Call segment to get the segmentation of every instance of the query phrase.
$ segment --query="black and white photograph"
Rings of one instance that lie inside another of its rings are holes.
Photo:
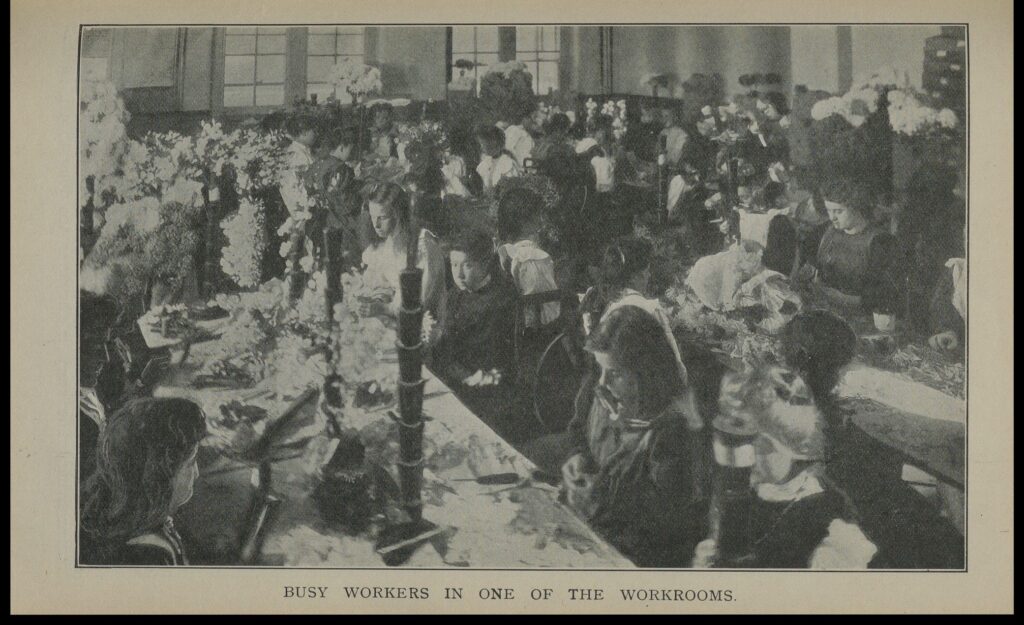
[[[507,568],[965,569],[966,268],[968,31],[964,25],[500,25],[332,25],[153,27],[85,26],[80,32],[78,562],[82,566],[193,566]]]

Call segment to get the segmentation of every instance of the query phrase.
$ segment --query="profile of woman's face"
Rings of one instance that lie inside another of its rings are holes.
[[[175,475],[174,478],[171,502],[171,511],[172,513],[190,500],[193,494],[193,486],[195,481],[199,474],[197,459],[198,445],[197,445]]]
[[[830,203],[827,206],[827,212],[830,220],[834,228],[845,231],[857,227],[863,223],[863,217],[856,211],[842,204]]]
[[[482,138],[478,138],[478,143],[481,153],[495,158],[500,155],[503,147],[495,142],[492,142]]]
[[[395,225],[395,219],[394,212],[390,206],[381,203],[370,201],[368,204],[368,210],[371,223],[377,236],[383,239],[388,237],[394,231]]]
[[[594,352],[594,356],[600,368],[600,377],[598,381],[598,396],[600,400],[606,402],[610,411],[617,415],[635,415],[639,404],[639,378],[636,373],[625,368],[609,352]]]

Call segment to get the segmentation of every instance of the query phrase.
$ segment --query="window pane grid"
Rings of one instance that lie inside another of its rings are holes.
[[[452,74],[453,78],[461,76],[472,77],[474,82],[476,91],[478,92],[482,78],[486,72],[488,66],[498,62],[499,42],[499,27],[452,27]],[[465,70],[454,65],[457,60],[471,61],[475,66]]]
[[[558,63],[560,51],[559,28],[555,26],[518,26],[516,30],[516,59],[526,64],[533,77],[533,84],[534,92],[539,95],[545,95],[550,91],[558,89]]]
[[[224,107],[270,106],[283,104],[286,60],[286,29],[274,27],[226,28],[225,46]]]
[[[365,29],[361,27],[312,27],[308,30],[309,36],[307,43],[307,98],[315,95],[319,98],[328,98],[336,94],[332,86],[325,80],[332,66],[345,59],[351,59],[360,63],[364,62]]]

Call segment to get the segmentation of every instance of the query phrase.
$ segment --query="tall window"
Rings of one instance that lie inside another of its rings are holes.
[[[308,31],[307,52],[307,96],[317,95],[318,99],[325,99],[332,95],[336,95],[332,86],[326,82],[332,66],[343,59],[350,58],[361,63],[365,60],[365,27],[310,27]]]
[[[452,83],[449,88],[459,90],[471,85],[470,90],[477,90],[481,79],[489,65],[497,63],[499,59],[499,27],[467,26],[452,26],[452,33]]]
[[[273,106],[281,105],[285,103],[286,29],[270,27],[251,27],[247,28],[226,28],[225,38],[224,107]]]
[[[558,26],[516,26],[516,60],[525,63],[533,77],[533,85],[534,93],[538,95],[545,95],[554,90],[558,89],[558,74],[560,47],[559,30]]]
[[[110,75],[110,60],[112,49],[113,30],[108,28],[87,28],[82,30],[80,65],[81,81],[103,81],[108,79]]]

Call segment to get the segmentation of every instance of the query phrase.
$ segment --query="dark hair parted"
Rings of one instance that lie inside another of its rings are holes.
[[[869,221],[873,219],[876,206],[880,198],[875,188],[872,184],[842,177],[820,179],[820,192],[825,199],[845,206],[857,212]]]
[[[507,242],[512,241],[522,236],[540,215],[543,205],[543,200],[540,195],[528,189],[522,188],[510,188],[499,196],[497,207],[497,232],[499,240]]]
[[[410,201],[407,192],[398,184],[385,181],[369,181],[364,186],[361,192],[364,200],[364,208],[363,213],[367,215],[367,219],[360,219],[361,233],[366,244],[375,246],[384,241],[377,234],[373,228],[368,217],[368,204],[372,202],[386,206],[390,208],[396,221],[396,227],[400,236],[409,231],[411,218]]]
[[[613,288],[621,289],[627,286],[631,279],[639,273],[650,266],[653,248],[647,240],[634,236],[626,236],[614,241],[606,247],[601,261],[599,278],[602,285]]]
[[[855,333],[846,321],[834,314],[824,310],[813,310],[798,314],[784,328],[782,334],[782,350],[785,363],[797,371],[808,384],[816,401],[822,403],[828,401],[839,379],[841,370],[851,361],[856,352],[857,338]]]
[[[205,416],[198,405],[188,400],[177,398],[146,398],[130,401],[111,416],[99,439],[96,456],[96,468],[85,488],[81,528],[97,543],[113,547],[129,539],[160,527],[172,512],[171,508],[175,477],[207,432]]]
[[[598,318],[602,315],[609,304],[617,299],[622,292],[639,273],[651,266],[653,247],[647,240],[631,235],[615,240],[605,248],[598,268],[597,283],[587,294],[581,303],[581,311]]]
[[[485,124],[476,127],[474,134],[476,138],[487,145],[499,148],[503,148],[505,144],[505,134],[499,127],[492,125]]]
[[[472,229],[460,233],[454,238],[449,247],[450,252],[458,251],[464,253],[471,260],[486,266],[489,265],[494,255],[494,246],[491,237],[487,234],[481,231]]]
[[[285,121],[284,125],[284,129],[287,134],[292,137],[296,137],[308,131],[317,129],[317,122],[312,115],[302,112],[297,112],[288,117]]]
[[[388,102],[382,101],[374,103],[369,109],[369,112],[371,119],[375,118],[378,113],[384,113],[391,117],[394,115],[394,106]]]
[[[355,147],[358,143],[358,130],[350,127],[336,127],[331,129],[327,135],[326,141],[331,150],[335,149],[339,147]]]
[[[617,308],[606,316],[588,338],[586,345],[587,351],[608,353],[619,365],[637,376],[639,382],[640,414],[647,418],[652,418],[663,412],[673,400],[681,396],[685,392],[677,361],[662,326],[651,314],[637,307],[628,305]]]
[[[545,123],[543,128],[544,134],[549,135],[564,133],[568,132],[571,126],[571,122],[568,116],[563,113],[558,113],[554,115]]]

